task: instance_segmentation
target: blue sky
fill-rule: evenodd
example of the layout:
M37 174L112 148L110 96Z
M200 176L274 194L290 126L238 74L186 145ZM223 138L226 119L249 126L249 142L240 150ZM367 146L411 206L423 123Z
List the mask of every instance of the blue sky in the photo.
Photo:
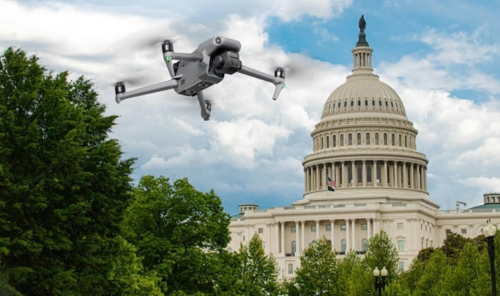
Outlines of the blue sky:
M68 1L0 1L0 51L14 45L39 56L42 62L55 71L69 70L74 78L82 75L93 80L108 113L120 115L112 136L119 139L127 157L138 157L134 178L149 174L178 178L186 177L200 190L207 191L213 188L222 199L228 213L236 213L238 203L258 203L262 207L285 206L303 197L302 159L312 151L311 131L319 120L324 103L332 91L344 82L352 67L351 51L357 40L359 16L364 13L367 24L367 40L373 49L375 73L397 91L405 104L408 117L419 131L417 149L428 156L429 194L444 209L460 200L472 206L482 203L482 193L500 190L500 113L499 26L496 14L500 11L500 1L407 1L303 0L178 1L82 0ZM276 102L271 101L272 85L239 75L227 76L224 81L205 92L214 103L211 121L205 122L200 118L196 101L167 92L126 101L118 105L114 101L112 83L120 79L139 77L150 84L169 79L159 48L147 46L148 40L176 39L176 51L191 52L203 41L217 34L239 40L242 45L241 56L245 65L269 72L271 63L294 63L301 72L287 80L287 87Z

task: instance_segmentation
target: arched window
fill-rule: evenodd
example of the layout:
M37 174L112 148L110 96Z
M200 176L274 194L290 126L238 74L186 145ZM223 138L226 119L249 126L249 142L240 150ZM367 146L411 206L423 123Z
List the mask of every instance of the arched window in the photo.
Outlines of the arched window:
M368 249L368 243L367 239L363 239L362 242L362 251L366 252Z
M292 253L296 253L296 241L292 241L291 245L292 249Z
M388 107L388 103L389 102L385 101L385 106Z
M346 240L344 239L342 239L341 244L341 252L346 252Z
M399 145L401 148L402 144L402 137L403 136L399 135Z
M358 100L358 106L361 106L361 102L362 101Z
M365 106L368 106L368 100L365 100Z
M375 133L375 145L379 145L379 134L377 133Z
M326 138L326 145L327 143L326 147L329 148L330 146L330 138L328 135Z
M333 135L333 147L336 147L337 142L336 144L337 140L336 137L337 139L336 135Z
M352 135L350 132L348 135L348 145L352 145L353 142Z
M347 107L347 101L344 102L344 107ZM392 103L392 102L391 101L391 103Z
M361 135L359 132L357 135L357 145L361 145Z
M370 145L370 133L366 133L366 142L365 140L366 144L366 145Z
M406 134L404 138L405 143L405 147L408 147L407 138Z
M351 100L351 105L350 103L351 107L354 106L354 102L355 101Z
M340 136L340 146L344 146L344 136L342 133Z
M384 133L384 145L388 145L387 142L388 138L387 140L387 133Z
M382 106L382 103L380 99L379 100L379 106Z
M341 106L341 102L338 103L338 108L342 107ZM387 103L387 102L386 101L386 103Z
M395 134L392 134L391 137L391 142L392 146L395 146Z
M391 107L394 107L394 105L392 101L391 102Z
M324 139L325 138L321 137L321 149L325 148L324 147Z
M375 106L375 100L372 100L372 106Z

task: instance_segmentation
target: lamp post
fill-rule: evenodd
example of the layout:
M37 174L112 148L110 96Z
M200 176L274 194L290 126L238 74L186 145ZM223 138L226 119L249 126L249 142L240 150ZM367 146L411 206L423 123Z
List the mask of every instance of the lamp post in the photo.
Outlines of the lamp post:
M494 262L495 250L494 243L494 239L496 232L496 227L492 224L491 223L491 219L487 221L487 225L482 229L482 231L485 236L487 240L488 246L488 251L490 262L491 283L492 285L492 294L493 296L497 296L496 281L495 269Z
M373 269L373 274L375 278L375 287L378 292L378 295L381 296L382 290L386 289L385 288L386 282L385 284L385 279L388 274L387 268L383 267L382 270L379 270L378 267L375 267L374 271ZM380 274L382 276L382 280L380 282L379 279Z

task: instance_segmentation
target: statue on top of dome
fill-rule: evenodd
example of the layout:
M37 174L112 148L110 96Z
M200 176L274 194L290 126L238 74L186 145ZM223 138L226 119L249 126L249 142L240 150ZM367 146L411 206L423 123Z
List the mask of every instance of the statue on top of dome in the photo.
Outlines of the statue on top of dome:
M359 21L359 24L360 32L364 32L364 31L366 27L366 22L364 18L364 15L362 15Z

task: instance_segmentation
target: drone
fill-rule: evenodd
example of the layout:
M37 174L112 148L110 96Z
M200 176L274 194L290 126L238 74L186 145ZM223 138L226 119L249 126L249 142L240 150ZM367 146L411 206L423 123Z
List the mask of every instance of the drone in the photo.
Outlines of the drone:
M201 117L207 122L210 118L212 106L210 100L206 100L202 91L222 81L226 74L231 75L237 72L275 84L275 90L272 99L276 101L282 89L285 87L285 72L283 67L277 67L274 72L274 76L270 75L243 65L240 59L239 52L241 48L240 42L236 40L218 36L209 39L200 44L198 48L192 53L180 53L174 52L173 44L173 40L164 40L161 45L164 60L171 78L170 80L130 91L126 91L125 82L119 82L115 84L116 103L119 103L126 99L150 94L171 89L175 90L177 94L188 96L197 96L198 101L201 109ZM174 64L172 60L178 60Z

